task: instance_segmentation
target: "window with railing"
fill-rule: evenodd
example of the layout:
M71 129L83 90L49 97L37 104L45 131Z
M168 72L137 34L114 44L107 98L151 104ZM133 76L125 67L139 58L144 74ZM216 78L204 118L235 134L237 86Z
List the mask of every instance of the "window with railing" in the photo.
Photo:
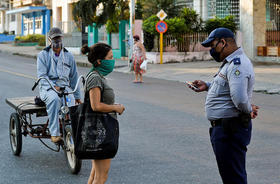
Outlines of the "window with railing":
M269 46L280 46L280 0L266 0L266 40L266 45Z
M41 17L36 17L35 20L35 28L37 29L41 29L42 27L42 21Z
M16 18L15 14L12 14L11 17L11 22L15 22Z

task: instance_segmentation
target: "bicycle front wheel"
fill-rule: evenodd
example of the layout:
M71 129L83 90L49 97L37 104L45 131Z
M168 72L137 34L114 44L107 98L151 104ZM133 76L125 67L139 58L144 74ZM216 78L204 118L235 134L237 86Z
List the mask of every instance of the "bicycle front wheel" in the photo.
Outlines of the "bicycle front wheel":
M69 125L65 127L65 148L64 150L68 167L69 167L71 173L74 174L78 174L80 172L82 164L82 160L78 159L75 154L74 149L74 144L72 131L71 126L69 126Z

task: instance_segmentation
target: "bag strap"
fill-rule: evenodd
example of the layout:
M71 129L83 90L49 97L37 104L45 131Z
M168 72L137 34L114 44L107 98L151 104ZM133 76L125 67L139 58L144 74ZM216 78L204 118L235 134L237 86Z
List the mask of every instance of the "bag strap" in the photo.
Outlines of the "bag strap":
M89 99L89 91L87 91L86 87L87 89L87 82L89 77L94 74L94 71L93 71L89 73L86 78L85 83L85 90L84 88L85 93L84 98L84 102L86 102L86 99ZM101 91L101 97L100 101L102 101L103 97L103 95L104 85L103 88ZM97 71L96 73L101 77L99 73ZM103 83L102 84L103 86Z

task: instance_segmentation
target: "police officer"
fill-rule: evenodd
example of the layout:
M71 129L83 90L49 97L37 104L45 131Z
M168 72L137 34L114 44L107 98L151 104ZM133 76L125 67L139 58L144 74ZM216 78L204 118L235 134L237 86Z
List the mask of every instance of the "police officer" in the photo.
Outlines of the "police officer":
M78 76L76 64L73 55L64 48L62 41L63 35L62 31L58 28L55 27L50 30L48 34L48 38L51 44L39 53L37 59L37 77L44 77L50 80L51 84L59 91L61 87L65 87L66 90L73 90L77 82ZM59 97L57 93L53 91L46 80L41 80L39 86L40 98L45 102L49 120L49 128L51 136L51 141L56 143L61 141L59 121L58 118L58 113L63 101L63 99ZM81 103L80 89L79 89L72 95L68 95L67 102L68 100L69 105L73 105L76 103Z
M215 154L220 175L224 184L247 184L247 177L245 165L247 146L250 141L252 128L251 119L254 119L258 114L259 107L251 104L253 88L255 78L252 63L241 48L238 48L232 31L226 28L217 28L211 32L208 38L201 44L205 47L211 47L210 54L217 62L222 62L221 67L211 83L198 80L194 80L193 85L198 88L191 87L195 92L208 91L205 105L207 117L211 124L210 133L210 137L213 149Z

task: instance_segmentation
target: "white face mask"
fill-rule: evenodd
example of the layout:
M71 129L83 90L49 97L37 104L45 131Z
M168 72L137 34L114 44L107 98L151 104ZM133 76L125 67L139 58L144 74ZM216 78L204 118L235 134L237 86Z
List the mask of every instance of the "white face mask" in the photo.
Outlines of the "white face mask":
M52 38L51 42L52 48L57 49L61 48L62 50L62 40L60 39L53 40Z

